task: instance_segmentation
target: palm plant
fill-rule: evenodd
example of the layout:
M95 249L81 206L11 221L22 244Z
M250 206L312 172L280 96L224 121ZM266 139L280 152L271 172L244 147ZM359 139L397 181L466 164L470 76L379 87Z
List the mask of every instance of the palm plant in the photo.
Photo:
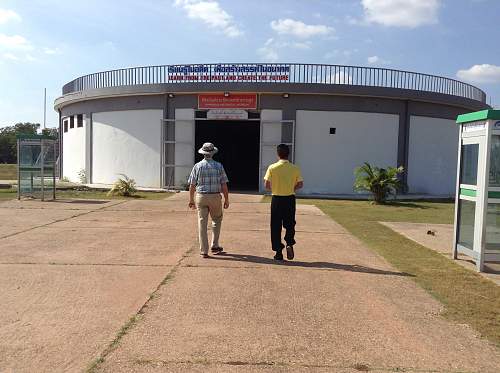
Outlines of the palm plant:
M124 196L129 197L136 193L137 189L136 188L136 184L135 180L130 178L124 174L118 174L124 177L118 179L113 185L112 189L108 193L108 195L113 195Z
M367 191L372 193L375 203L380 204L385 203L389 195L393 194L396 195L398 191L406 187L405 183L398 177L404 172L403 166L397 167L380 168L371 165L366 161L363 166L357 167L354 172L356 177L354 185L354 189L358 191Z

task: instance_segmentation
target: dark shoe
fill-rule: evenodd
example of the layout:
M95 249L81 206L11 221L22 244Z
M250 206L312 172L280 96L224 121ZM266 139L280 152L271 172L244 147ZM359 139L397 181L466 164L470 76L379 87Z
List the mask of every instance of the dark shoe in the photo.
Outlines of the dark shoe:
M294 252L293 245L287 245L286 247L287 259L290 260L294 259Z
M200 254L202 258L209 258L209 255L207 254Z
M212 247L211 250L212 253L215 254L221 253L225 250L221 247Z
M274 259L278 261L283 261L284 259L281 251L277 252L276 253L274 256Z

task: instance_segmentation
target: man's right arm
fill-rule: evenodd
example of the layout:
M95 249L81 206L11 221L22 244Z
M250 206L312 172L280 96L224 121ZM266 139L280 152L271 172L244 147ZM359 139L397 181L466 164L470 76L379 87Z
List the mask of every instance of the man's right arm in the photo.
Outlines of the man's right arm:
M265 185L266 190L272 190L271 179L271 170L269 166L264 177Z
M195 165L192 170L188 179L189 187L189 191L190 195L189 204L188 203L189 208L194 209L195 207L195 200L194 200L196 188L196 184L197 174L196 165Z
M195 185L191 184L190 183L189 192L190 193L189 208L195 209L195 202L194 198L196 189Z

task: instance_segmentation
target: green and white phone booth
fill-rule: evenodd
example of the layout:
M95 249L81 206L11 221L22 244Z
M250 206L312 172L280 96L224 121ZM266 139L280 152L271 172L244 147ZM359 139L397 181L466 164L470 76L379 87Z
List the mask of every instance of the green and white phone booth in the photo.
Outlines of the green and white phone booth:
M457 259L458 254L464 254L470 257L475 261L478 271L483 271L486 262L500 262L500 110L484 110L458 116L457 121L460 127L457 173L457 180L455 210L455 222L453 252L453 258Z

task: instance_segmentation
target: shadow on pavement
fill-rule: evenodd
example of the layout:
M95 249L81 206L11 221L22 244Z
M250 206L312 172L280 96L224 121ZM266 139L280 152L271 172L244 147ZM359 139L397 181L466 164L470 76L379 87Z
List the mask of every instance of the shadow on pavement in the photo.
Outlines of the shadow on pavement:
M48 201L46 202L55 203L59 203L78 204L105 204L111 201L112 200L99 200L81 199L57 199L52 201Z
M372 268L359 265L351 265L326 262L315 262L291 261L277 261L271 258L250 255L236 254L223 252L217 255L213 255L209 258L216 260L225 261L232 261L254 263L275 265L291 267L298 267L346 271L364 273L383 275L411 277L415 277L407 273L390 271Z

